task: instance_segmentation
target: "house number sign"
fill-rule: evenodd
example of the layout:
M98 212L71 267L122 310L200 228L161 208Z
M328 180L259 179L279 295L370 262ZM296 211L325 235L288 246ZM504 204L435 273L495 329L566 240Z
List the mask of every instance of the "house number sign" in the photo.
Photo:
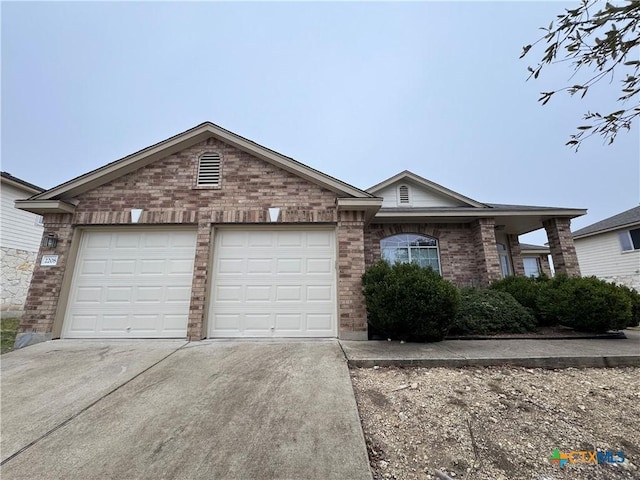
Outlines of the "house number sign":
M41 259L41 266L56 266L58 262L58 255L43 255Z

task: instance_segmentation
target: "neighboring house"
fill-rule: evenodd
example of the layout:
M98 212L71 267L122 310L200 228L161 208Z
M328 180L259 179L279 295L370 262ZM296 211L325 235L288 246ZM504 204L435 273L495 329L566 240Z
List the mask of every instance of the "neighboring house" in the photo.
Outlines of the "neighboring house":
M549 247L522 243L520 245L523 262L524 274L526 276L536 277L542 274L548 277L552 276L549 260L550 251Z
M640 205L619 214L615 215L573 232L575 245L582 274L586 276L595 276L608 281L626 285L640 291Z
M0 223L1 273L2 277L1 290L1 312L2 318L13 318L22 316L27 293L43 233L42 216L24 211L14 209L14 201L28 198L45 190L4 172L0 172L1 188Z
M360 279L366 267L381 258L427 264L458 285L485 285L505 274L525 274L518 235L545 227L556 270L571 275L580 275L570 230L570 220L587 212L581 209L486 204L473 200L406 171L364 191L208 122L18 203L18 208L45 216L45 236L58 244L41 249L27 301L28 312L20 327L17 345L53 338L261 337L338 337L344 339L367 339L367 323Z

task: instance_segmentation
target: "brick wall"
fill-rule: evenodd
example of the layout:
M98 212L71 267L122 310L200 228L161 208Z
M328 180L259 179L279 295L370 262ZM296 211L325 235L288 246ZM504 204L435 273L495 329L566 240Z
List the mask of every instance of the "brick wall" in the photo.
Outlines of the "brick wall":
M345 339L354 339L367 340L367 319L361 279L365 269L364 222L364 214L360 212L342 211L339 216L338 229L338 291L339 313L339 337Z
M580 276L580 271L576 252L570 227L570 219L564 218L553 218L543 222L546 231L550 249L556 274L565 274L569 276Z
M139 224L190 224L198 228L194 274L188 324L188 337L192 339L203 338L206 334L203 323L208 287L208 269L211 264L210 252L211 226L218 224L247 223L269 223L268 207L281 207L278 224L295 223L337 224L340 261L339 332L366 332L366 322L360 288L355 286L355 278L359 280L364 267L362 231L363 217L352 211L338 219L335 193L214 139L210 139L162 159L76 197L79 202L75 214L45 214L45 233L57 233L59 242L55 250L40 252L27 298L24 318L19 332L51 332L74 228L78 226L130 224L130 209L143 208ZM221 187L196 187L197 159L205 152L217 152L222 160ZM59 255L58 265L54 267L39 267L41 253Z
M496 246L495 229L495 221L491 218L482 218L473 222L471 227L476 254L476 258L479 277L479 286L486 286L492 282L502 277L500 262Z
M524 265L522 257L522 253L518 236L519 235L509 234L507 237L509 245L513 270L514 275L519 276L524 276L525 274Z

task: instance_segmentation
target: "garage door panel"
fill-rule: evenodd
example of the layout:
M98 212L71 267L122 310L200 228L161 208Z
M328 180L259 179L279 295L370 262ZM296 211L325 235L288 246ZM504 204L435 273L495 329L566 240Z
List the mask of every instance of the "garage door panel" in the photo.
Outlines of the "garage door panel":
M326 331L331 329L332 325L332 320L331 315L325 314L307 314L307 329L313 331Z
M196 235L194 231L155 231L84 232L78 254L77 267L74 273L63 330L63 337L75 338L186 337L195 250Z
M335 336L336 311L335 230L225 230L221 229L216 232L210 312L209 336L242 336L246 337L279 336L299 337L312 336Z
M328 285L310 285L306 287L306 300L309 302L333 302L333 289Z

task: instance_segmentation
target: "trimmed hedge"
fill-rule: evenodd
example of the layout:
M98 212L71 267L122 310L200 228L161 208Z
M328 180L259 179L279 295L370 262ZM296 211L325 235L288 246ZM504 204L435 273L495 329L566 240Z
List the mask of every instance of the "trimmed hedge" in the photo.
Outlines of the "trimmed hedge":
M439 274L430 268L423 268L415 264L407 263L397 263L391 266L386 261L381 261L367 268L362 278L364 295L367 309L368 321L375 331L389 338L416 341L441 341L448 333L459 305L459 291L453 284L441 278Z
M499 333L523 333L534 330L536 326L536 322L532 313L522 305L510 294L502 291L469 288L461 290L461 304L450 332L454 335L483 335Z
M640 326L640 293L636 290L632 288L622 285L617 285L621 290L629 299L631 303L631 318L627 326L628 327Z
M513 296L518 303L528 309L535 317L539 325L545 325L545 321L538 307L538 298L541 292L545 287L549 280L546 276L533 277L517 276L509 276L494 282L490 285L490 289L508 293Z
M597 333L603 333L609 330L620 330L628 326L632 319L632 303L628 295L619 286L594 277L567 277L559 274L552 280L546 283L539 296L537 306L542 317L547 324L561 324L579 330Z

